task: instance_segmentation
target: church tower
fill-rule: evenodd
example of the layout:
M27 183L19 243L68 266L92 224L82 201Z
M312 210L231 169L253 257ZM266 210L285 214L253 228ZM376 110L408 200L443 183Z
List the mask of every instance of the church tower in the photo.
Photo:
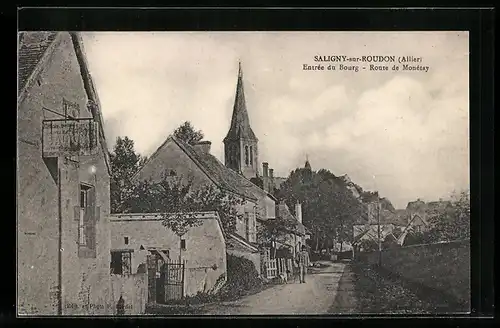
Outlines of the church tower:
M248 179L252 179L258 175L258 140L253 131L250 125L245 99L243 83L243 75L240 61L237 82L235 99L230 127L224 141L225 165L233 170L242 174Z

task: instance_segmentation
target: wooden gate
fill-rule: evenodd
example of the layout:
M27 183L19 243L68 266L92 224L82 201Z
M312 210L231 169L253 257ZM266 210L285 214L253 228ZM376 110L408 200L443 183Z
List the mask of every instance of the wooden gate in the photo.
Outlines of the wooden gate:
M270 259L268 260L267 261L267 270L266 275L267 273L267 278L273 278L278 276L277 267L277 260L275 259Z
M176 300L180 299L184 297L184 292L185 262L180 263L170 262L165 264L165 300Z

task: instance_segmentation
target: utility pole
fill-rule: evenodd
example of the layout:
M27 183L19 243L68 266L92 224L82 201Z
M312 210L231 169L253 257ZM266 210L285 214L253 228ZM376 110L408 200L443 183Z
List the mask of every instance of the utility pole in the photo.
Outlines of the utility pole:
M378 244L379 254L378 263L380 267L382 263L382 258L381 251L382 249L381 244L381 240L380 221L380 200L378 190L377 193L377 215L378 233Z

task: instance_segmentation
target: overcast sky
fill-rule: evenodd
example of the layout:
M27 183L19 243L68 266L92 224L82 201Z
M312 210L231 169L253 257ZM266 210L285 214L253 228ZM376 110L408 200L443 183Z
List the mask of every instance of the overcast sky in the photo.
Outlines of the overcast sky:
M287 176L290 170L303 165L307 153L313 169L325 168L337 175L348 174L352 180L367 190L378 190L398 208L404 208L409 200L434 200L469 186L469 139L468 34L464 32L357 33L353 32L261 33L251 32L99 33L84 33L85 50L102 105L107 139L111 148L117 136L127 136L134 140L137 152L149 156L185 120L191 121L212 143L212 154L223 160L223 139L229 128L237 78L238 60L242 61L247 106L252 127L259 140L260 162L267 161L277 176ZM428 72L314 71L302 71L303 64L314 64L314 55L385 55L422 57L421 65L430 67Z

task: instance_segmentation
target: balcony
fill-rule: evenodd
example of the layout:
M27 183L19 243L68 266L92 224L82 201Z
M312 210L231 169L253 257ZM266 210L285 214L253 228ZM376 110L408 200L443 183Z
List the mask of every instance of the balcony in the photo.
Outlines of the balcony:
M42 140L43 158L50 158L62 156L80 156L95 155L98 150L98 143L99 131L97 122L90 118L78 119L64 119L44 120L42 123Z

